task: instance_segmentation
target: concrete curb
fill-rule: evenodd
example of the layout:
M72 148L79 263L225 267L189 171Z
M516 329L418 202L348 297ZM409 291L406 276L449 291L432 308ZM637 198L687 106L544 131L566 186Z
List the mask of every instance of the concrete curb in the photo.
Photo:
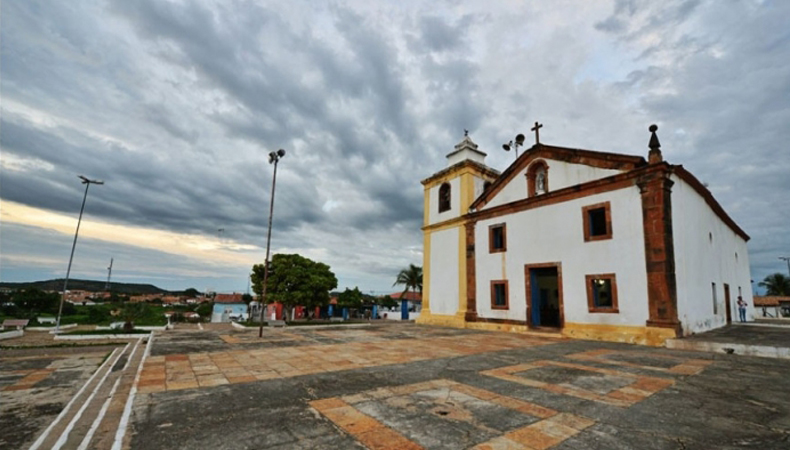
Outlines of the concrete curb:
M152 331L164 331L168 329L168 324L163 326L135 326L134 328L139 330ZM94 330L110 330L115 329L111 326L96 326Z
M684 339L668 339L666 342L666 348L673 349L699 351L730 354L734 354L746 356L753 356L782 359L790 359L790 347L781 347L757 345L752 345L703 341L699 341Z
M50 326L52 327L26 327L25 330L30 331L47 331L51 334L55 334L55 326ZM62 325L60 326L60 330L66 329L73 328L78 326L78 324L70 324L66 325Z
M11 330L13 331L0 332L0 340L13 338L20 337L24 335L24 330Z
M341 324L323 325L286 325L281 327L277 327L267 326L263 328L285 328L293 330L304 329L321 329L344 328L356 328L367 327L372 325L372 323L357 323L345 324L339 323ZM233 322L232 323L235 328L249 330L258 329L258 326L253 327L249 327Z
M61 335L59 334L55 336L55 340L96 340L119 339L139 339L147 337L150 337L153 333L141 334L113 334L91 335Z
M343 328L356 328L367 327L373 325L370 323L354 323L350 324L344 324L322 325L302 325L290 326L286 325L285 328L290 328L291 330L302 329L320 329Z

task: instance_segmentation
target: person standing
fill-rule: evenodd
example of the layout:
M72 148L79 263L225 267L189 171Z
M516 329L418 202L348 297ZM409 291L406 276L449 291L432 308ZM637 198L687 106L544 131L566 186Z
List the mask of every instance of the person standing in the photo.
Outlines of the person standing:
M743 300L742 296L738 296L737 304L739 313L740 322L742 322L742 323L746 322L746 309L747 305L745 301Z

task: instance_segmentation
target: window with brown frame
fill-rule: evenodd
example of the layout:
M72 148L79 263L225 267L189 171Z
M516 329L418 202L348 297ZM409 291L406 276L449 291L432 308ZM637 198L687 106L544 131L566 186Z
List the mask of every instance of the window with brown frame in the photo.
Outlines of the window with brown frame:
M489 226L489 253L505 252L507 248L506 228L506 224L502 223Z
M509 309L508 280L491 280L491 309Z
M586 287L589 312L600 313L619 313L619 309L616 282L616 277L614 273L608 274L586 275Z
M449 183L443 183L439 189L439 206L438 210L440 213L447 211L451 209L451 187Z
M612 238L612 228L610 202L604 202L602 203L586 206L582 208L583 219L584 237L584 242L592 241L603 240Z

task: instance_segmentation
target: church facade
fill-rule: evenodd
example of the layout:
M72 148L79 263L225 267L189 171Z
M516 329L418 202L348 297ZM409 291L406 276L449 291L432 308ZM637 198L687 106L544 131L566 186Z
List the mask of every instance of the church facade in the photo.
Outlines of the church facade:
M424 180L424 215L423 310L417 322L469 328L517 331L551 331L572 337L661 346L666 339L711 330L738 319L738 296L748 304L747 317L753 317L747 235L726 213L704 185L682 166L664 162L653 126L648 159L642 157L537 144L526 150L502 173L485 165L485 155L467 135L447 157L447 167Z

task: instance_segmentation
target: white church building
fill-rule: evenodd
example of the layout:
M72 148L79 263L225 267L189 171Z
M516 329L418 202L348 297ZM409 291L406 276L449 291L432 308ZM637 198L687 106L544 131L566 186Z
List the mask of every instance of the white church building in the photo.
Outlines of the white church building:
M522 154L502 173L485 165L485 155L467 135L447 156L447 167L422 181L424 188L424 256L423 308L419 323L482 329L520 331L551 331L572 337L662 346L666 339L710 330L738 320L737 298L741 295L748 306L747 319L753 315L747 235L725 212L707 188L682 166L664 162L653 125L648 159L636 156L536 144Z

